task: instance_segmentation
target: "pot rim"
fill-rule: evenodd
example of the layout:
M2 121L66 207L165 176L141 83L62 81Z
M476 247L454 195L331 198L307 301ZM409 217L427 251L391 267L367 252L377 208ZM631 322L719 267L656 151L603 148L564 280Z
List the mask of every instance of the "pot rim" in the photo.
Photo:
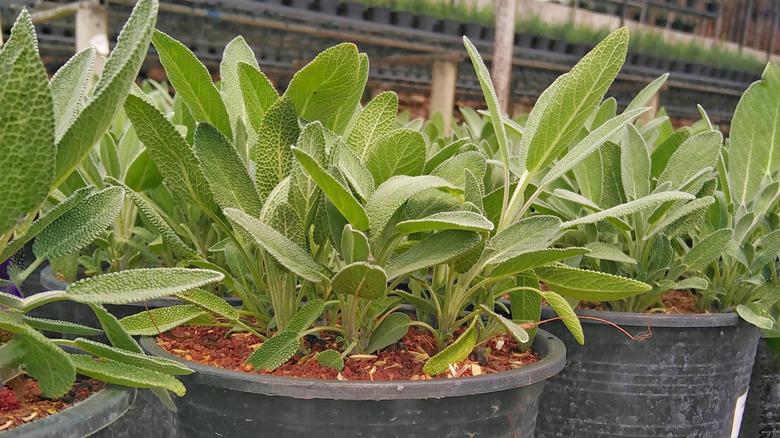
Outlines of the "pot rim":
M741 319L735 312L698 314L656 314L590 310L576 310L577 315L601 318L621 326L654 327L683 328L695 328L728 327L740 325ZM598 321L583 319L582 324L606 324ZM545 307L542 313L551 314L552 310Z
M57 436L88 436L107 427L125 415L134 402L137 393L136 389L119 387L110 385L97 392L86 399L52 415L46 417L1 433L4 438L14 437L23 438L39 438ZM111 414L117 412L116 416Z
M560 372L565 366L566 349L562 341L553 335L543 330L538 330L532 348L543 357L536 363L513 370L473 377L409 381L385 381L381 382L347 381L292 378L258 374L216 368L185 360L160 348L153 337L142 337L140 343L145 350L153 355L177 361L195 370L195 374L190 375L186 378L195 383L237 391L302 399L361 400L403 400L436 399L482 394L519 388L542 382Z

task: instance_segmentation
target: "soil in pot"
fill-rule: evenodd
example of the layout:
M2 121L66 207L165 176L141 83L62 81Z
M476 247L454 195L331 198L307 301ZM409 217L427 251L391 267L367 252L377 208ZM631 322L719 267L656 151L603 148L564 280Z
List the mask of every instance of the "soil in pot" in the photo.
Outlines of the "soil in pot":
M539 397L546 379L561 370L566 352L558 339L543 330L539 330L532 347L539 357L539 361L509 371L455 379L437 378L428 380L350 381L278 377L273 375L227 370L184 360L162 349L153 338L141 338L141 345L152 354L183 362L195 370L195 374L182 377L189 393L186 397L177 400L180 423L179 435L190 438L270 436L336 438L363 436L378 438L483 437L500 438L533 437Z
M278 376L315 379L371 381L421 380L430 379L422 370L425 361L435 354L435 340L429 333L411 328L406 336L398 343L374 355L348 356L345 360L345 367L341 372L321 365L315 359L316 353L329 348L336 349L342 348L333 336L326 335L321 338L310 336L305 339L305 345L302 349L306 354L298 354L285 364L273 371L255 371L261 374L270 374ZM186 360L229 370L251 372L252 368L244 362L259 345L259 339L248 333L229 333L229 329L201 326L182 326L160 335L156 341L163 349ZM531 351L519 352L514 337L503 335L490 340L484 354L473 353L469 358L440 377L465 377L500 372L518 368L537 362L538 356Z
M630 339L610 325L590 320L583 320L586 344L580 347L558 321L542 326L565 341L568 353L566 369L548 382L541 400L537 428L537 437L667 437L730 438L738 430L750 378L758 335L756 328L740 320L736 314L642 314L580 310L579 314L613 322L632 335Z
M0 389L0 431L7 431L19 426L33 422L58 413L74 404L84 400L104 387L104 383L89 379L79 379L66 395L58 399L50 399L43 396L36 381L23 375L10 381Z

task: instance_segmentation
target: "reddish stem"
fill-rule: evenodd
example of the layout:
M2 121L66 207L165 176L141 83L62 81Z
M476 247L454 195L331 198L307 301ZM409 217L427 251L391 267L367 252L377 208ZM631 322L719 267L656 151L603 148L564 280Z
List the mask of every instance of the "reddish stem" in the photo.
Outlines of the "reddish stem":
M577 315L577 318L587 320L591 320L603 323L612 326L633 341L638 342L646 340L652 338L653 334L651 328L647 325L647 332L641 333L638 335L634 336L618 325L612 322L602 318L595 317L589 316L585 316ZM558 320L564 319L561 316L537 322L532 326L537 326Z

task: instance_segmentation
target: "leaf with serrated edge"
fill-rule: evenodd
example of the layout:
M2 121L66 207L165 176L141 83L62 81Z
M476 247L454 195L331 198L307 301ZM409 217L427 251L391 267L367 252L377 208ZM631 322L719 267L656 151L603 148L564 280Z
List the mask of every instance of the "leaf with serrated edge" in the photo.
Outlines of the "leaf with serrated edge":
M225 276L219 272L202 269L168 268L145 268L106 274L87 278L68 285L66 291L69 298L74 301L83 303L106 304L122 304L160 298L173 295L202 287L222 280Z
M733 229L725 228L716 231L704 237L697 243L682 257L681 262L685 265L687 265L689 270L694 271L698 271L717 258L724 250L733 233Z
M521 153L527 152L526 156L521 155L521 166L533 172L543 168L560 154L578 134L584 122L602 101L604 95L623 65L628 47L629 33L627 28L623 27L613 32L603 40L590 52L586 55L567 73L557 81L542 110L532 130L528 126L519 146Z
M370 354L381 350L401 340L408 332L411 321L410 317L406 313L398 312L394 312L388 316L375 328L370 337L366 351Z
M221 95L212 82L211 77L207 69L185 45L159 30L155 30L152 41L169 80L195 120L207 122L218 129L228 138L232 138L232 132L229 115Z
M488 262L492 264L500 263L522 253L547 248L558 236L561 222L558 217L539 215L522 219L503 230L490 240L488 247L493 250Z
M157 308L142 312L137 313L123 318L119 321L129 334L136 336L155 336L191 321L207 313L200 306L187 304L188 305L176 305Z
M293 77L285 93L291 100L299 117L309 121L319 120L330 130L334 130L337 116L343 105L356 105L355 101L350 103L350 97L356 88L362 88L359 79L361 61L356 46L351 43L341 43L318 54L312 61L297 72Z
M372 299L376 299L384 296L387 286L387 277L384 271L381 267L364 262L356 262L342 268L331 280L331 286L334 292L341 294L354 295L361 298Z
M53 187L59 186L72 173L109 127L116 113L120 108L146 57L152 32L155 24L158 7L158 0L139 0L117 39L117 43L104 65L102 74L93 91L92 95L57 145L55 180Z
M231 320L237 320L239 316L235 308L229 303L222 298L210 292L200 289L196 289L181 293L176 295L179 299L199 306L213 313Z
M498 314L483 304L480 306L485 312L496 320L521 344L529 342L530 338L529 333L523 328L513 321Z
M294 107L289 97L283 96L276 101L267 111L258 131L258 137L250 152L250 156L257 166L255 175L255 179L261 198L265 199L278 184L289 174L292 157L291 147L297 140L300 132L298 120Z
M92 75L92 69L94 64L96 51L94 47L90 46L79 52L57 71L51 79L50 84L53 103L55 126L55 140L59 141L69 126L75 119L86 97L87 88Z
M498 264L491 272L492 275L497 276L523 272L536 267L541 266L579 255L587 255L590 251L585 248L572 247L570 248L551 248L531 251L519 254L508 259Z
M400 175L416 176L421 174L425 163L426 148L425 139L419 131L402 128L391 131L378 139L370 145L364 163L372 175L375 184L379 185L393 176Z
M604 273L568 267L568 266L559 265L539 267L534 270L541 281L545 283L549 289L553 290L567 298L590 301L610 301L622 299L650 291L651 286L635 280Z
M732 199L735 204L747 206L757 197L765 177L774 174L780 166L780 119L777 115L780 110L780 69L775 63L769 63L764 70L761 80L754 83L744 92L735 110L730 131L728 170Z
M339 352L335 350L329 349L317 353L316 358L318 364L326 367L335 369L341 371L344 367L344 362L343 358Z
M479 318L474 318L469 327L451 344L429 359L423 367L423 372L432 376L444 373L448 368L450 364L457 363L466 359L476 345L477 335L476 325Z
M26 372L37 381L40 388L44 395L54 398L64 395L72 386L76 378L76 371L65 352L39 332L23 322L21 315L0 311L0 329L16 334L15 339L20 339L24 345L24 352L20 360Z
M614 245L602 242L592 242L585 245L585 247L591 251L583 255L587 257L602 260L607 260L624 263L634 264L638 263L635 259L625 254L622 249Z
M670 201L685 201L694 199L693 195L683 192L670 191L651 194L637 200L627 202L623 204L572 220L561 224L562 229L569 228L577 225L595 223L608 218L617 218L629 215L658 205Z
M87 246L111 224L118 215L123 203L124 191L121 187L109 187L88 196L41 231L34 242L33 251L37 258L54 258L75 252Z
M186 392L184 385L174 377L169 375L105 358L94 358L88 355L70 354L70 358L80 374L109 383L138 388L163 388L169 390L179 396L184 396Z
M565 298L555 292L549 291L544 291L540 293L544 299L561 319L564 324L575 339L579 345L584 345L585 340L584 333L580 321L574 311Z
M399 176L393 177L381 184L366 202L366 212L368 216L371 237L374 238L381 234L390 219L405 202L414 195L430 188L440 188L455 189L455 187L442 178L424 175L425 176Z
M28 227L26 231L17 237L5 246L0 254L0 261L5 261L36 236L49 225L78 204L94 191L91 187L86 187L77 190L70 196L43 214Z
M236 226L254 238L255 243L264 249L280 263L296 275L313 282L319 282L323 280L323 276L320 266L312 259L310 255L283 235L269 226L239 210L229 208L224 211L227 218Z
M583 139L570 149L570 151L553 166L543 179L541 185L544 186L556 180L572 169L624 127L641 114L647 110L647 108L641 108L632 111L628 111L607 121L590 133Z
M174 195L187 199L200 204L205 208L209 208L214 204L208 184L200 169L196 158L190 146L171 123L167 120L159 110L143 99L131 94L126 99L124 108L146 150L157 166L164 179L164 183Z
M80 324L74 323L67 321L63 321L44 318L39 318L25 315L22 320L32 327L39 330L82 336L98 336L103 334L102 330Z
M258 68L258 66L255 54L242 36L238 36L229 42L225 47L219 69L221 84L221 90L225 106L230 119L234 126L237 120L244 117L245 113L241 87L239 79L238 66L239 63L245 63L253 67Z
M279 97L278 93L271 82L264 73L263 74L255 64L249 64L239 61L237 66L238 78L241 90L246 117L252 129L258 131L267 111L276 102Z
M481 214L467 211L453 211L447 212L436 213L421 219L409 220L398 223L395 228L397 232L408 234L422 232L448 230L448 229L474 231L478 232L487 231L493 231L494 225Z
M474 232L458 230L447 230L429 236L405 252L392 259L385 269L389 280L415 271L446 263L456 257L464 253L480 242L480 236Z
M0 235L13 228L22 216L31 212L44 200L49 190L49 184L53 177L55 166L55 130L51 96L46 71L38 55L33 24L29 13L24 9L12 28L10 37L0 53L0 105L3 109L0 115L0 156L6 164L0 174Z
M79 349L85 352L101 357L121 362L130 365L170 375L183 375L192 374L193 370L172 360L158 357L148 356L142 353L133 352L111 346L98 342L81 338L77 338L74 342Z
M262 201L244 163L227 138L211 125L204 123L199 123L196 129L193 149L198 160L200 168L209 184L213 196L218 205L223 208L233 208L240 209L255 217L259 216L262 205Z
M367 230L369 226L369 220L363 207L354 197L350 191L324 169L320 165L315 159L300 149L292 147L297 161L309 176L325 194L331 202L348 221L355 228L362 231Z
M398 106L398 99L397 94L391 91L387 91L379 94L370 101L359 115L355 124L351 131L347 141L350 147L361 160L365 161L371 145L390 131L395 123Z

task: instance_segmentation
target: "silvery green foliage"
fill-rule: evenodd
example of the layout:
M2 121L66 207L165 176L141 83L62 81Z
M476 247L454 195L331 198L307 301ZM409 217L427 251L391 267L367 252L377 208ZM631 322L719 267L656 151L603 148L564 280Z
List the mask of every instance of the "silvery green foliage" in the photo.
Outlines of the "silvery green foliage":
M1 207L5 215L0 221L0 252L3 260L13 256L24 244L33 240L34 263L13 279L19 283L42 262L77 252L89 244L114 221L122 208L125 194L123 187L96 188L88 185L71 191L64 182L88 155L93 144L102 136L131 86L147 50L151 31L156 19L157 1L141 0L136 6L91 94L87 90L94 53L89 50L76 55L48 82L38 55L36 38L29 13L22 11L7 42L0 52L0 72L4 86L0 98L8 110L0 116L3 132L0 136L0 147L12 160L4 173L0 196L8 204ZM138 270L91 278L70 286L67 291L49 291L23 298L0 292L0 328L14 336L0 346L0 373L4 382L24 372L36 380L47 397L60 397L68 391L79 374L120 385L152 389L163 399L169 401L168 391L183 396L185 387L173 376L192 372L176 363L147 356L122 326L99 305L106 303L119 303L165 295L175 292L184 293L221 280L223 274L206 270L178 269ZM27 315L32 309L62 300L91 303L104 330L68 322L36 318ZM80 336L108 335L112 346L80 338L73 341L47 338L41 330ZM47 197L60 200L52 205L46 201Z
M747 321L763 329L777 331L777 313L776 304L780 299L777 286L777 259L780 254L780 235L777 200L780 195L780 181L778 177L780 147L778 105L777 99L780 94L780 71L776 65L768 64L760 80L752 84L745 92L737 105L731 127L731 135L719 162L720 182L713 206L708 210L705 223L709 231L719 228L730 228L734 230L733 238L729 241L721 258L706 269L712 283L705 293L706 302L720 311L735 310Z
M698 232L707 210L715 201L713 195L717 180L717 166L723 141L721 134L710 126L695 133L687 127L669 135L665 116L660 116L643 124L631 124L605 143L592 155L573 169L571 178L561 182L539 205L554 212L565 220L564 225L571 229L564 240L569 244L581 244L591 250L580 262L582 266L640 280L653 286L652 292L609 303L613 310L642 312L659 304L661 295L668 290L707 289L708 281L703 274L704 266L718 258L733 232L725 227L707 235ZM596 130L616 109L606 99L590 118L589 130ZM651 92L663 84L663 75L639 93L628 109L639 100L649 98ZM620 217L599 223L593 221L621 210Z

